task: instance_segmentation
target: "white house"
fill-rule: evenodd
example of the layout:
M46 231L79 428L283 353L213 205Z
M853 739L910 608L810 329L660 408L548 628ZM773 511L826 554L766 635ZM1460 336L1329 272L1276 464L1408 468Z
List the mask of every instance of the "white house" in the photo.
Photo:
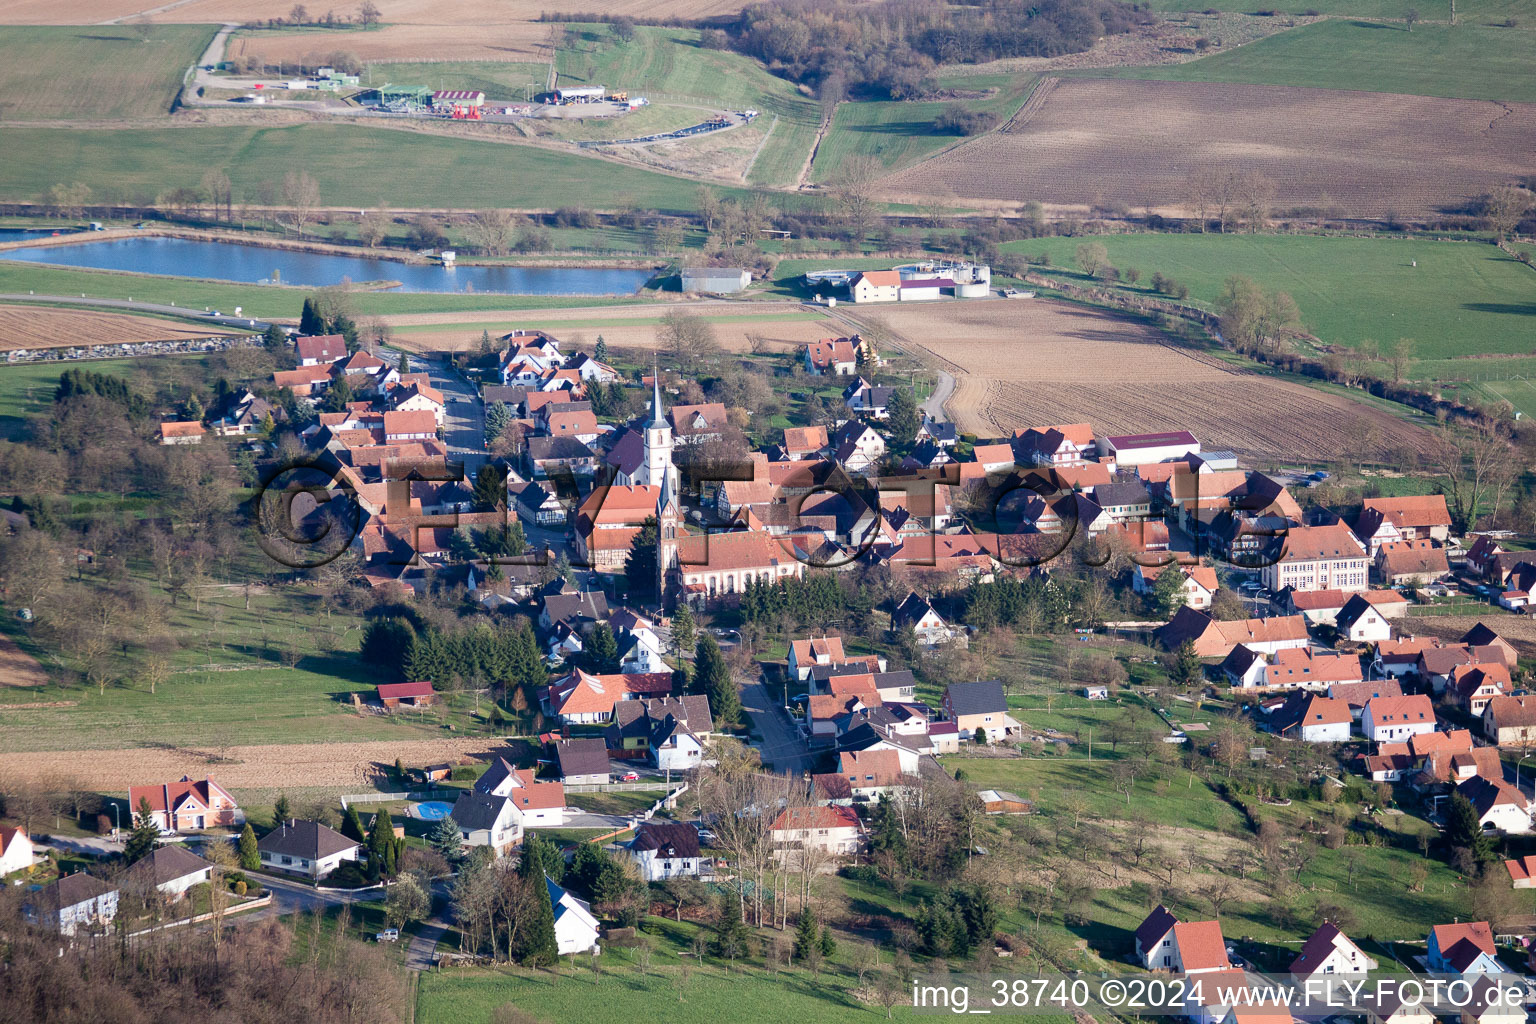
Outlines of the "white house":
M1325 921L1303 945L1298 956L1291 962L1290 971L1293 979L1300 985L1316 975L1343 974L1364 974L1377 968L1377 962L1368 956L1334 924Z
M1147 594L1152 592L1157 578L1165 571L1179 572L1184 578L1180 587L1185 606L1197 609L1205 609L1211 606L1215 593L1219 588L1219 582L1214 568L1202 565L1196 566L1163 565L1155 566L1144 566L1137 564L1132 577L1132 589L1139 594Z
M891 616L891 627L899 631L909 627L913 629L919 643L929 646L947 644L952 638L952 630L928 600L910 591Z
M1226 953L1226 945L1219 922L1213 921L1178 923L1173 926L1173 942L1172 969L1176 972L1191 974L1230 970L1232 966Z
M361 845L324 825L313 821L289 820L258 840L259 861L264 868L305 876L318 880L330 874L344 861L361 859Z
M852 300L858 304L874 302L896 302L901 298L901 280L899 272L895 270L880 270L860 272L851 282L850 289Z
M1433 706L1428 695L1418 694L1409 696L1372 698L1366 702L1360 718L1362 734L1368 739L1377 742L1395 742L1407 740L1413 736L1434 731L1437 723Z
M110 924L115 917L119 899L119 891L96 877L81 872L59 878L30 897L24 909L28 918L40 924L57 929L62 935L70 936L83 927Z
M1532 830L1532 817L1529 803L1525 795L1505 780L1476 775L1457 785L1456 792L1470 801L1477 813L1479 821L1485 831L1496 831L1506 834L1526 834Z
M701 875L708 860L701 853L698 831L694 825L685 823L646 822L639 827L628 846L629 855L635 860L644 879L650 883L681 875L694 876Z
M620 674L645 674L672 671L663 659L663 645L654 623L650 620L628 609L619 609L610 616L609 623L620 641Z
M555 934L558 955L569 955L594 949L598 946L599 926L586 901L581 900L546 878L546 882L555 920Z
M787 807L771 825L770 839L780 857L799 848L816 848L832 854L856 854L860 848L862 828L859 818L851 808L838 806Z
M474 785L473 789L477 794L509 798L520 815L523 828L556 827L563 825L566 817L564 784L558 781L537 781L531 769L515 769L503 758L498 757Z
M0 826L0 877L28 868L33 864L33 846L25 829L18 827Z
M1341 743L1349 741L1353 720L1348 702L1329 698L1306 691L1299 691L1292 694L1281 708L1272 713L1271 723L1275 732L1287 738L1316 743Z
M506 857L522 839L523 831L522 816L510 798L473 792L464 792L456 800L450 816L460 832L463 843L467 846L488 846L497 857Z
M653 700L622 702L615 707L614 718L605 735L607 748L620 757L636 757L643 752L654 766L663 771L688 771L702 764L705 740L713 727L707 699L704 695L686 695L680 698L661 698Z
M1138 927L1134 935L1136 956L1141 965L1148 970L1173 969L1173 928L1180 922L1160 903Z
M171 844L159 847L132 865L125 875L173 898L180 896L195 885L210 882L213 865L178 845Z
M1335 621L1340 636L1356 642L1374 643L1391 638L1391 626L1382 610L1369 599L1368 595L1357 593L1350 597L1338 614Z

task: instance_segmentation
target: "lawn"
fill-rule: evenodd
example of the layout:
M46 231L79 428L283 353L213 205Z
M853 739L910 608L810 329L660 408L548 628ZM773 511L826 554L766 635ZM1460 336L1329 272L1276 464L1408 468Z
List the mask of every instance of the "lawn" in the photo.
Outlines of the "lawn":
M185 72L213 38L213 25L154 25L146 39L132 26L96 26L68 27L8 26L0 35L0 112L5 122L65 119L143 118L169 114ZM12 163L31 162L14 156L26 150L12 150Z
M1536 102L1536 64L1530 57L1536 46L1536 33L1523 29L1492 28L1473 24L1420 25L1410 33L1403 26L1341 19L1331 19L1287 31L1189 63L1083 72L1086 76L1149 79L1169 81L1250 83L1514 102Z
M818 103L798 93L791 83L770 74L758 61L736 53L703 49L698 45L699 31L688 29L639 27L629 42L618 42L604 25L571 26L580 35L575 46L561 45L555 62L561 85L602 84L613 90L646 97L653 103L696 108L701 117L712 109L757 109L766 118L779 121L752 166L750 179L753 184L781 185L794 183L811 149L820 116Z
M0 150L29 156L0 162L0 197L35 200L59 182L83 182L99 197L126 195L151 199L166 188L197 187L208 166L226 167L238 198L278 200L275 190L288 172L298 168L312 174L319 186L320 205L362 208L378 206L478 208L489 203L527 209L579 206L602 209L617 205L618 196L643 208L684 211L693 209L697 183L588 156L527 146L357 125L301 124L276 126L200 126L193 129L107 129L89 132L47 127L13 126L0 129ZM739 195L729 188L720 190L723 198Z
M1357 238L1293 235L1141 234L1099 237L1116 267L1140 269L1142 292L1153 272L1160 272L1188 286L1192 300L1210 305L1220 294L1228 275L1247 275L1266 287L1288 291L1298 304L1307 328L1326 343L1353 346L1368 338L1387 343L1404 336L1414 338L1416 357L1437 360L1472 354L1524 355L1532 350L1532 330L1536 325L1536 273L1489 244L1470 242L1442 242L1409 238ZM1006 244L1008 251L1051 255L1050 275L1075 277L1074 253L1082 238L1050 238ZM1483 373L1501 369L1501 361L1479 360Z
M858 155L873 156L892 171L924 159L940 149L961 142L964 136L935 132L933 122L952 102L971 110L991 113L1005 121L1021 104L1036 80L1034 74L973 76L939 80L938 85L970 90L987 90L992 94L976 99L945 101L877 101L845 102L838 106L831 130L818 149L812 171L817 181L833 180L849 158Z

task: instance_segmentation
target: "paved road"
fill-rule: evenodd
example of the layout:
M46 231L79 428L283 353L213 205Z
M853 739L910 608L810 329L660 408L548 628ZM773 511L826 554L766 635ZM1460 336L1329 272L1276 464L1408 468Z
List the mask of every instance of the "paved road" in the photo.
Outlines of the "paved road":
M934 390L926 400L919 405L919 413L927 418L938 421L947 421L944 405L954 391L955 379L951 374L941 370L936 370L937 380Z
M446 401L444 431L449 448L450 457L464 462L467 482L471 484L477 471L488 459L484 446L484 414L483 403L470 383L447 365L436 361L423 363L423 368L428 372L433 386L443 393Z
M799 731L777 700L771 697L769 688L759 680L742 687L741 696L743 706L763 738L759 747L762 759L779 772L802 772L810 769L815 761Z
M271 325L263 320L227 315L213 316L187 307L131 300L75 296L12 293L0 295L0 302L38 302L100 307L136 312L170 315L207 325L242 329L250 331L263 332Z

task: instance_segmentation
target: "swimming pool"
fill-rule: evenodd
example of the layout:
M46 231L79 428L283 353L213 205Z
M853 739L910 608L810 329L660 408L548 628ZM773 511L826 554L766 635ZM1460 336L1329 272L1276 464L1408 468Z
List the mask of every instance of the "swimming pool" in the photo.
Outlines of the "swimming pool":
M452 810L452 805L442 801L427 801L413 805L412 810L415 817L422 820L441 820L449 816Z

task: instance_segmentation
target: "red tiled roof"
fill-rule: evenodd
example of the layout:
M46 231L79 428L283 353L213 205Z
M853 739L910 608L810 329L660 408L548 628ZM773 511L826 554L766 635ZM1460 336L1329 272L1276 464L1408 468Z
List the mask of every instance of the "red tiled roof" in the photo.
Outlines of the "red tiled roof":
M427 681L377 685L378 696L382 699L403 699L430 696L434 691L432 683Z
M1452 525L1444 495L1434 495L1370 498L1364 500L1362 508L1380 512L1384 518L1399 527L1425 528Z
M206 429L200 421L166 421L159 424L159 431L162 438L183 437L200 437L206 434Z
M860 828L859 816L850 808L840 806L788 807L780 814L771 827L774 831L790 830Z
M565 795L563 783L558 781L539 781L534 778L534 772L530 769L517 769L513 772L520 784L507 795L518 808L528 810L559 808L565 806Z
M1176 947L1185 970L1206 970L1231 967L1226 953L1225 944L1219 921L1203 921L1175 924L1173 929Z

